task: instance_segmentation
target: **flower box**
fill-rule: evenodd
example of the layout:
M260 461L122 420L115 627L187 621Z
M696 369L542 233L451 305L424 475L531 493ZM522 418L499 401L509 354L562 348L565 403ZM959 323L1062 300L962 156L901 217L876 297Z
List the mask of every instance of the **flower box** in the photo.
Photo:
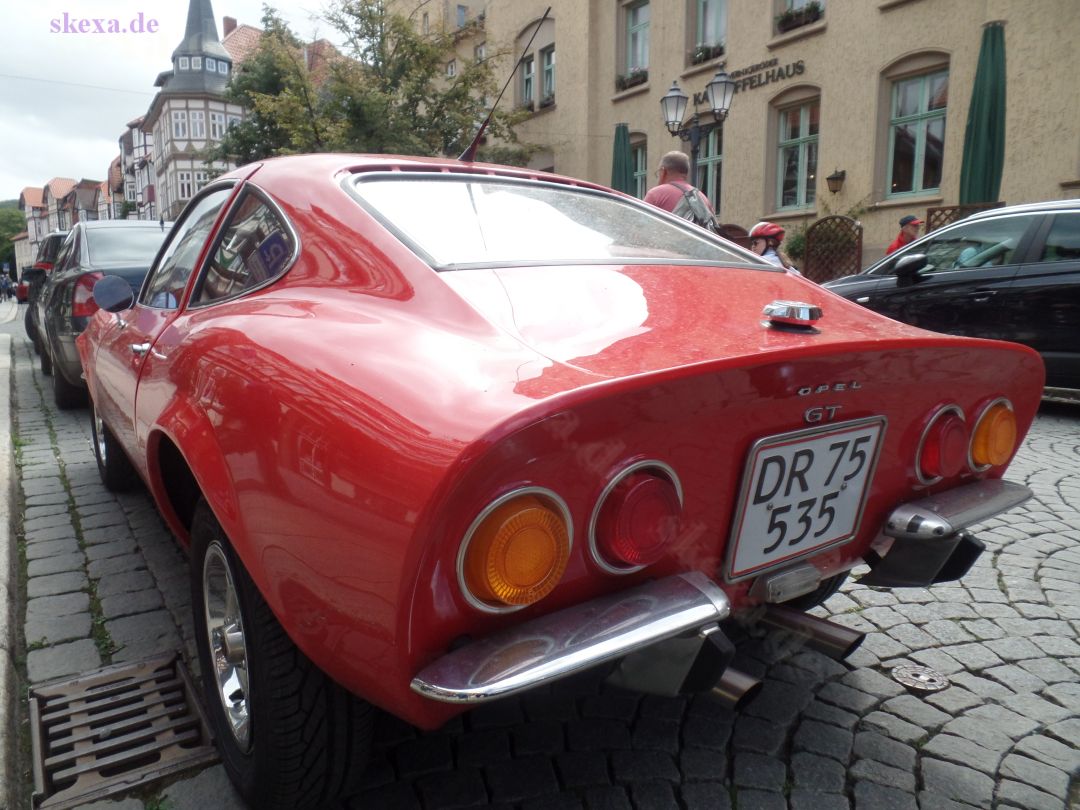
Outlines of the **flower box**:
M799 9L788 10L775 18L778 32L783 33L814 22L820 19L823 13L823 7L818 2L812 2Z
M648 82L648 71L643 69L636 69L627 74L617 76L616 81L616 88L620 91L625 90Z

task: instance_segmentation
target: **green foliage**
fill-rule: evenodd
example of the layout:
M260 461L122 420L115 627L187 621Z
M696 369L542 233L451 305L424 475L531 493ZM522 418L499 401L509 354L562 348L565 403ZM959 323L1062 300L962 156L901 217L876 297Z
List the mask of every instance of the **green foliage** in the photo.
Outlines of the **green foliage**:
M465 149L488 110L485 101L497 92L490 59L475 63L455 56L455 32L421 35L409 19L391 12L383 0L334 0L324 19L343 36L347 52L343 57L327 53L327 59L309 70L302 43L272 8L265 9L260 47L234 74L230 87L231 99L250 110L244 121L230 128L222 143L209 154L210 159L225 159L241 164L281 154L335 151L455 156ZM495 113L487 133L502 143L497 152L507 162L522 164L528 159L528 149L516 145L512 128L516 118L511 114ZM455 57L459 66L455 77L446 76L446 64Z
M16 207L0 206L0 265L4 262L8 262L10 267L14 269L15 261L15 252L11 237L26 230L26 220L22 211L18 209L16 201Z

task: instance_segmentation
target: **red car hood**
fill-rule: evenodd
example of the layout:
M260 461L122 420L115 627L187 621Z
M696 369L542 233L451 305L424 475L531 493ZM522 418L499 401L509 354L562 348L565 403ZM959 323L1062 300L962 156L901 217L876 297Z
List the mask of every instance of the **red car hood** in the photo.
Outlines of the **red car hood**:
M569 266L504 268L442 272L441 277L487 319L550 360L604 378L651 372L720 358L856 341L925 334L920 330L877 316L793 274L734 267L636 265L617 266L577 265ZM824 311L816 333L779 332L762 326L762 308L776 300L795 300L817 305Z

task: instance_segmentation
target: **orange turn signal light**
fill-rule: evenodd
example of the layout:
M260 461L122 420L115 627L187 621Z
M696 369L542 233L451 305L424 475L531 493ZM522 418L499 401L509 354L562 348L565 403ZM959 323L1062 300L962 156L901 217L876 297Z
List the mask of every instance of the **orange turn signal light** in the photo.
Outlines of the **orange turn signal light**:
M521 606L534 603L552 591L561 579L569 560L570 542L569 528L561 511L544 497L533 493L516 496L498 506L482 519L469 536L462 567L463 581L471 595L482 602L499 606Z
M970 454L972 465L977 468L1003 465L1008 461L1015 449L1017 436L1016 418L1011 406L1007 401L999 401L989 407L981 416L972 434Z

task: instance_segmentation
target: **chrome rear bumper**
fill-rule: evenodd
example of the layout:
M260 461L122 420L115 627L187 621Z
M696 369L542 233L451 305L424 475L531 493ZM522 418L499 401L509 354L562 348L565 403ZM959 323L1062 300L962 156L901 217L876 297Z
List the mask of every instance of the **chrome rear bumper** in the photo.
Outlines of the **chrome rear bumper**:
M549 614L489 636L442 656L414 677L410 688L428 698L450 703L477 703L514 694L624 656L632 652L680 634L697 631L728 616L731 605L721 588L700 572L690 572L661 579Z

